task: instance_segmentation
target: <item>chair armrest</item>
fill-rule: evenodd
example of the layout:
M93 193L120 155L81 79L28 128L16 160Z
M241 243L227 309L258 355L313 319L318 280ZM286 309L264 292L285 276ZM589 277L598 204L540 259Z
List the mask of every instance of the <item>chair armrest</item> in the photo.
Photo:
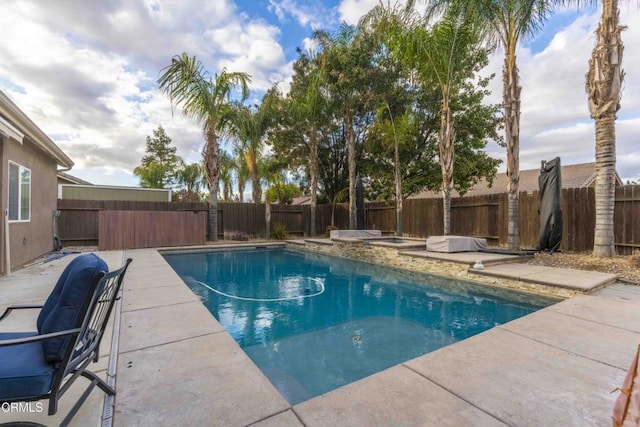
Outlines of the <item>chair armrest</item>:
M0 317L0 321L7 317L13 310L24 309L36 309L36 308L40 309L44 306L42 305L23 304L25 305L15 305L7 307L5 311Z
M33 336L14 339L4 340L0 340L0 347L7 346L23 344L45 340L51 338L63 336L68 335L76 335L81 332L81 328L76 328L74 329Z

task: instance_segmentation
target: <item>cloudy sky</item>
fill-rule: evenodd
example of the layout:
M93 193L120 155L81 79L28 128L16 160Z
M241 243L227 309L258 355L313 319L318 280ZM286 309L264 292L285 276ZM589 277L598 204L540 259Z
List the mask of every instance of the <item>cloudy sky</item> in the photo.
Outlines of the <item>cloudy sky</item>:
M341 21L354 23L379 0L55 0L2 0L0 19L0 88L71 157L75 164L71 174L97 184L112 185L138 185L138 179L131 174L143 155L146 137L159 125L164 126L185 161L198 161L203 143L199 127L177 111L172 114L168 99L158 91L156 83L160 70L169 64L172 56L184 52L197 56L211 73L223 69L248 72L252 77L252 94L256 101L275 82L288 82L296 47L306 47L313 29L335 29ZM599 10L584 8L579 11L558 11L535 38L524 43L518 54L522 85L521 148L520 155L521 169L538 168L541 160L561 156L563 164L590 162L595 156L593 122L589 119L584 88L584 78L599 16ZM630 27L622 34L625 45L624 67L626 74L622 104L617 123L618 172L625 179L640 180L640 11L633 1L621 6L621 21ZM502 53L497 52L485 73L495 72L493 102L500 102ZM504 149L491 144L487 150L492 156L505 159Z

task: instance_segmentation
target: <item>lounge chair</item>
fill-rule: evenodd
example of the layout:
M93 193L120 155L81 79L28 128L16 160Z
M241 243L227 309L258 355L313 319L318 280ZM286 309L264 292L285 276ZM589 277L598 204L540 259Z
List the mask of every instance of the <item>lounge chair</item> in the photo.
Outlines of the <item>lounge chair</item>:
M49 399L48 414L53 415L57 412L59 400L80 375L86 378L91 382L64 419L61 425L67 425L96 385L108 395L115 395L115 390L86 367L99 360L99 348L109 317L119 293L122 281L131 259L127 259L124 265L116 271L108 272L108 266L98 255L88 253L75 257L64 270L44 305L21 305L9 307L0 317L0 322L15 310L40 308L35 332L0 332L0 401L4 404L15 402L25 402Z

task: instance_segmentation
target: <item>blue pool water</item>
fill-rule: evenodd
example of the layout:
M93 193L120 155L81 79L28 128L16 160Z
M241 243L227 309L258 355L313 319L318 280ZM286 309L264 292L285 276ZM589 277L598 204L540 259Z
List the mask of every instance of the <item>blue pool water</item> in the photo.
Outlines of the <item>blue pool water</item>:
M295 404L395 365L471 336L537 310L556 301L518 293L466 284L462 282L410 273L356 261L314 254L284 250L262 249L256 250L178 254L164 255L168 262L289 402Z

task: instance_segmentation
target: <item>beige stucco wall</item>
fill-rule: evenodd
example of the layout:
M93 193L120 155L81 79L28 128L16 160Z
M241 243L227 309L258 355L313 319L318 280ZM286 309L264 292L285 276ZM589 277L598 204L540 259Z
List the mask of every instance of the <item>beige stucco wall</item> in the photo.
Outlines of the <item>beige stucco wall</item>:
M2 152L0 170L2 179L1 198L3 231L1 250L1 273L6 273L5 259L4 232L4 215L8 205L8 162L12 161L31 170L31 217L29 222L9 223L11 267L14 268L45 254L53 249L52 212L57 207L57 165L51 157L45 155L27 136L22 144L1 136L2 140Z
M116 200L160 202L166 202L170 201L170 190L156 189L149 189L121 187L87 186L65 185L61 185L61 199L89 200Z

